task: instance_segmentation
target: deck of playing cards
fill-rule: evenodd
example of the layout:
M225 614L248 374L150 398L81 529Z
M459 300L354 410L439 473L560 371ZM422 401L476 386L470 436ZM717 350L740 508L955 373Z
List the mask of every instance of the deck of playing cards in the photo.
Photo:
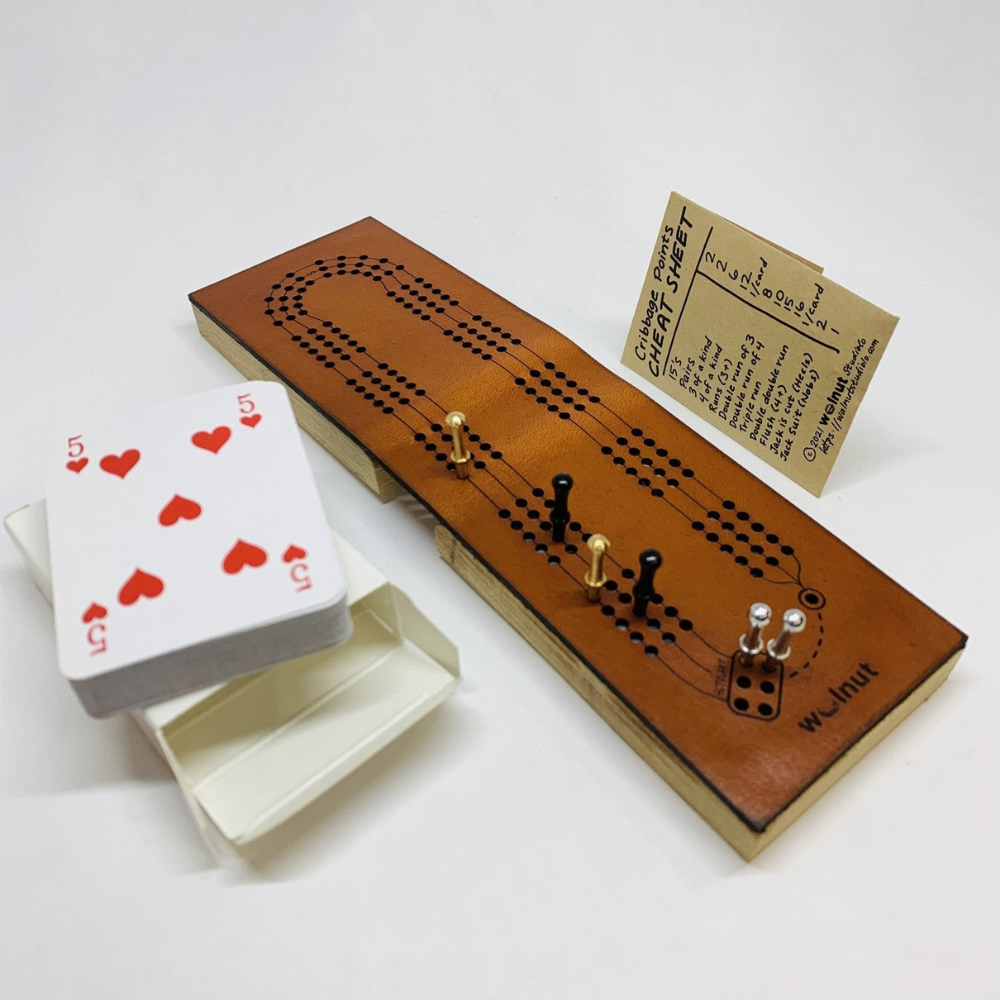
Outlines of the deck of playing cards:
M59 665L88 712L99 717L152 703L341 643L352 634L345 583L285 388L273 382L250 382L138 409L102 426L72 428L48 474L48 520Z

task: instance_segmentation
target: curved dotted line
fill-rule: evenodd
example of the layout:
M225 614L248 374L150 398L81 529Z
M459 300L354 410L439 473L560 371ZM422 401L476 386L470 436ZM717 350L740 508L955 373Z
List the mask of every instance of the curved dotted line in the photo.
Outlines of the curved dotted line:
M818 656L824 643L825 633L825 627L823 623L823 614L821 610L816 610L818 629L819 635L816 641L815 647L808 661L803 664L803 669L808 669L811 664ZM791 678L796 676L801 672L797 670L789 672L787 676Z

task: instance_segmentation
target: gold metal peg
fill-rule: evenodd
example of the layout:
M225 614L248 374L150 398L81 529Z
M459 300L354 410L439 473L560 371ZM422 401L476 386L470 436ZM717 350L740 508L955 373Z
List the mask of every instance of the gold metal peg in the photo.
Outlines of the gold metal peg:
M589 601L596 603L599 599L601 590L607 582L607 578L603 570L604 557L610 546L610 542L607 537L599 534L592 534L587 541L587 545L591 553L591 566L584 576L584 581Z
M445 416L445 424L450 428L452 439L452 450L449 457L455 468L456 475L461 479L465 479L469 477L471 455L465 443L464 436L465 415L458 411L452 411Z

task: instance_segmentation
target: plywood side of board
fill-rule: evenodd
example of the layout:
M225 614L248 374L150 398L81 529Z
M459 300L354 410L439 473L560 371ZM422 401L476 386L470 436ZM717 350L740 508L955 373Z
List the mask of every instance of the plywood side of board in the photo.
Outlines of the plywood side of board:
M249 379L276 381L286 385L297 420L303 429L386 503L405 492L394 478L360 446L323 414L319 413L311 402L289 385L258 357L246 349L215 321L194 304L193 311L200 335L241 373Z

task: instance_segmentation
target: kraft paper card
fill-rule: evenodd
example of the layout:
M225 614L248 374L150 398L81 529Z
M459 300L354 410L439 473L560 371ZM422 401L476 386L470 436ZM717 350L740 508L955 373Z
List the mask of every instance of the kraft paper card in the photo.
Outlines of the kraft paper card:
M820 268L675 193L670 197L625 347L622 362L819 497L898 319L824 277Z

